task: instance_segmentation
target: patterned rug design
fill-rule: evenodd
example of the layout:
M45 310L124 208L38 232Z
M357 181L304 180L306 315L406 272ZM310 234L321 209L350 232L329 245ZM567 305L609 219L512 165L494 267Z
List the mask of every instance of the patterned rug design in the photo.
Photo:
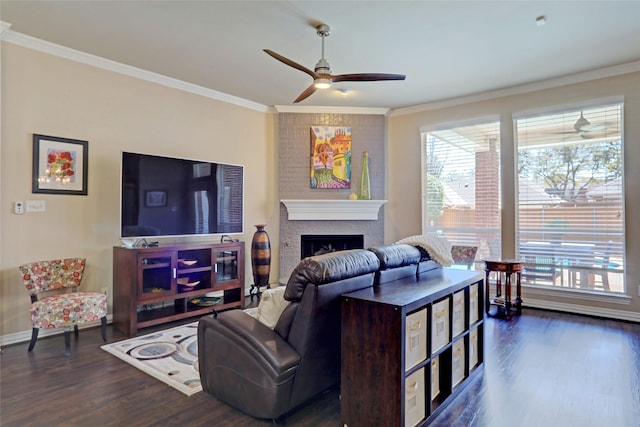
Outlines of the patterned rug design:
M159 380L173 387L187 395L191 395L202 390L198 369L197 348L197 330L198 322L192 323L102 346L102 349Z

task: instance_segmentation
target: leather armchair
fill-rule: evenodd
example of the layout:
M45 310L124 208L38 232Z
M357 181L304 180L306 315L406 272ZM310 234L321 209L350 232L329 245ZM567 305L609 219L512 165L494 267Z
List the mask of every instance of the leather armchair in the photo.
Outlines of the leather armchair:
M231 310L204 317L199 322L198 335L199 371L204 391L235 408L257 418L278 418L340 381L341 351L341 329L340 298L342 294L373 286L375 272L379 266L378 258L368 250L348 250L306 258L294 269L286 286L284 298L290 302L272 330L241 310Z

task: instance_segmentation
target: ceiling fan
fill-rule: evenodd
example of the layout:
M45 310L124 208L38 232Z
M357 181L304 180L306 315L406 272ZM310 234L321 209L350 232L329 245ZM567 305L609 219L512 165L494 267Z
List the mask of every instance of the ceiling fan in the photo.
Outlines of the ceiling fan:
M606 128L605 124L591 124L591 122L584 117L583 111L581 111L580 116L573 125L574 131L555 132L561 134L567 134L578 135L584 139L589 139L600 133L604 132ZM592 132L595 134L590 134Z
M313 71L269 49L264 49L265 52L274 58L283 63L301 71L311 76L314 80L311 86L310 86L298 96L294 102L295 104L307 98L318 89L326 89L330 87L333 82L344 82L396 80L404 80L407 76L398 74L368 73L345 74L331 75L332 70L329 63L324 56L324 47L325 37L329 36L330 32L329 26L325 24L316 25L317 35L322 38L322 56L316 65Z
M574 129L578 132L588 132L601 131L605 130L605 124L600 124L592 125L584 116L581 110L580 116L574 124Z

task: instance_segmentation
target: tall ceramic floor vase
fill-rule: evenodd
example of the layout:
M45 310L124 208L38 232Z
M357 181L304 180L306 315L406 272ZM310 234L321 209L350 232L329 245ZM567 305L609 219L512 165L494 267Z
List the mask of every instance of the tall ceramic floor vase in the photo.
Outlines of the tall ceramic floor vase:
M256 294L260 296L260 288L265 287L269 285L269 280L271 257L271 252L269 236L268 235L264 228L264 224L254 225L257 229L253 236L251 248L251 257L253 273L254 283L251 288L251 291L256 290Z

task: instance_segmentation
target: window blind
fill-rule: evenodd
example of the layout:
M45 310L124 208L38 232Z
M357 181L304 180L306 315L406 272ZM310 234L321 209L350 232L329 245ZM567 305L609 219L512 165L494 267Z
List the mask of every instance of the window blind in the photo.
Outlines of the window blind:
M477 259L501 256L500 207L500 150L499 121L491 120L486 122L448 126L444 129L423 132L423 203L424 232L446 237L453 245L478 246Z
M569 286L594 288L600 286L603 290L623 292L622 275L624 264L623 146L622 133L622 104L616 103L585 108L571 108L564 111L520 117L515 120L517 152L517 246L519 257L526 260L530 269L544 267L562 270L560 277ZM614 288L603 279L601 284L594 283L594 276L607 274L606 280L618 272L620 285ZM575 278L579 275L584 276L579 284Z

